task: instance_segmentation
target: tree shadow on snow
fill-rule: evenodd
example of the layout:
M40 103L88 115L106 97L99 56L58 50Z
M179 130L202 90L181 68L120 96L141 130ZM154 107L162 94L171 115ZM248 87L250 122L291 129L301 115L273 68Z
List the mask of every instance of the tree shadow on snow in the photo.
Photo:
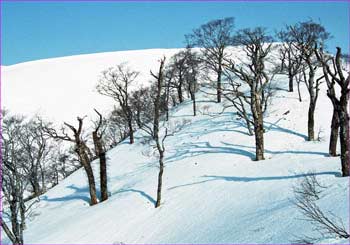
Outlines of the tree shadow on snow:
M295 154L312 155L318 155L325 156L325 157L329 156L327 153L314 151L304 151L292 150L276 151L265 149L265 153L272 154ZM236 144L227 143L225 142L221 142L222 144L233 147L247 148L252 150L253 153L254 151L254 158L255 156L255 147Z
M309 173L292 175L282 176L278 176L256 177L244 177L232 176L228 176L206 175L200 177L202 178L207 178L206 180L190 183L176 186L168 188L168 190L170 190L188 186L196 185L208 182L216 181L220 181L220 180L224 181L233 182L247 182L266 181L270 181L283 180L300 178L313 175L319 176L320 175L334 175L335 177L339 177L342 175L338 172L334 172L328 171L330 172Z
M156 204L155 198L154 200L150 195L149 195L145 192L140 190L132 189L121 189L121 190L114 192L113 195L116 194L130 192L138 193L139 194L154 205Z
M69 195L61 197L52 198L48 198L46 195L41 198L43 200L50 202L58 202L74 200L82 200L88 203L90 203L90 199L88 189L87 187L81 188L77 187L73 185L70 185L66 187L66 188L74 190L75 192Z
M214 146L212 145L208 142L198 142L194 143L187 143L182 145L176 149L175 153L171 156L166 158L166 162L171 162L181 160L189 157L198 156L205 154L210 154L215 153L213 154L221 153L232 154L241 155L251 158L249 159L253 159L255 158L255 154L249 151L247 151L243 149L233 148L234 147Z

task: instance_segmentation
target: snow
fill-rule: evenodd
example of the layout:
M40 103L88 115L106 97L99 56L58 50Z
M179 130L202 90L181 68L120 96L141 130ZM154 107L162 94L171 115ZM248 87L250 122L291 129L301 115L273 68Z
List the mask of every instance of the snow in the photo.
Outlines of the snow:
M349 178L340 178L340 159L328 156L328 141L332 107L326 95L325 83L321 90L316 111L316 136L320 129L321 141L307 142L307 92L302 84L303 102L299 102L297 92L286 92L288 84L286 76L279 76L275 78L280 89L273 100L265 120L266 129L265 138L266 160L257 162L252 160L255 154L254 137L248 136L242 122L237 119L234 110L225 110L222 114L222 104L214 103L212 97L202 92L197 95L199 112L197 117L192 116L192 103L188 100L171 111L170 122L171 128L186 123L183 128L165 141L166 155L161 208L155 209L158 168L157 154L153 147L144 142L142 131L137 131L134 145L128 145L127 140L108 152L108 175L110 199L91 208L88 203L89 197L86 178L82 169L77 171L41 197L41 201L31 216L24 235L26 243L77 243L81 244L96 243L102 244L137 243L291 243L300 235L315 235L311 225L305 221L294 204L293 186L297 185L305 175L315 172L319 181L327 187L321 194L320 205L324 211L331 211L343 220L345 227L349 227ZM7 67L4 71L4 103L7 108L19 112L34 113L40 106L44 115L61 120L73 120L76 115L86 113L94 107L105 108L112 105L111 101L93 91L97 76L101 70L125 60L133 67L142 72L140 83L149 79L148 70L157 68L157 60L165 53L168 57L177 50L145 50L86 55L30 62ZM325 243L349 243L349 241L331 238L319 241ZM98 183L98 162L94 162L95 174ZM290 113L283 115L288 109Z

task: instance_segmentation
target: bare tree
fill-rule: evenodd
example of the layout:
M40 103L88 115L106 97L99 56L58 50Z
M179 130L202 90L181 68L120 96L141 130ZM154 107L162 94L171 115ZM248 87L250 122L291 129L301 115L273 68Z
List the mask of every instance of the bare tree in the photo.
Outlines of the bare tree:
M30 177L29 182L33 192L33 196L38 196L46 191L45 168L45 164L49 161L51 156L50 151L52 151L53 146L42 128L50 124L44 122L40 117L36 117L38 118L32 119L24 124L23 137L20 138L20 143L27 158L27 162L24 167Z
M241 119L243 119L246 125L248 132L250 136L254 135L254 133L252 127L254 125L254 121L253 120L248 113L251 110L246 108L250 105L250 95L241 91L242 83L236 81L236 77L232 75L230 69L226 69L224 73L227 81L225 82L227 83L223 90L223 96L224 96L226 100L230 102L230 105L224 105L224 110L228 108L233 107L236 109L238 117Z
M24 244L23 232L26 227L26 219L30 209L38 201L32 201L30 205L26 205L25 200L25 190L26 192L31 176L32 172L28 171L27 166L28 156L21 143L22 138L25 137L25 132L28 130L25 126L25 117L8 115L8 112L2 111L1 151L2 159L1 179L2 195L2 205L0 225L13 244ZM9 225L7 220L9 220Z
M179 51L178 53L174 54L171 58L171 60L166 73L164 77L169 82L165 83L170 85L166 87L169 88L175 88L177 92L179 103L182 103L184 100L185 75L186 73L186 64L188 53L185 51Z
M189 92L191 100L192 100L193 108L193 115L196 116L196 93L198 90L198 80L200 73L201 59L200 61L199 55L195 52L194 52L189 48L186 49L187 55L186 64L185 62L186 67L185 78L188 92Z
M330 142L329 150L331 155L336 155L336 148L339 129L340 129L341 162L342 168L342 176L349 176L350 172L349 137L349 115L347 107L348 107L349 93L349 86L350 80L349 73L347 77L344 74L341 61L341 50L338 46L335 58L334 56L330 57L323 53L322 46L319 50L315 49L316 56L322 65L324 75L328 89L327 91L327 95L331 101L333 106L333 114L332 118ZM340 95L337 95L336 90L336 84L340 89Z
M165 57L160 60L159 70L155 75L151 70L151 74L156 80L156 86L154 102L154 107L153 130L153 134L156 145L159 155L159 170L158 179L157 194L157 198L155 208L159 207L161 203L162 181L164 169L164 154L165 150L164 141L168 135L166 127L164 137L160 137L160 118L161 96L163 87L164 79L164 71Z
M294 187L295 200L294 203L299 210L303 214L304 218L312 224L315 231L319 232L321 236L328 235L334 237L338 237L348 239L350 236L343 223L340 219L330 212L325 213L318 205L317 202L320 198L320 194L326 187L321 185L317 179L314 173L310 173L305 175L299 185ZM304 237L296 242L309 243L314 243L318 239L310 237Z
M269 76L265 67L266 56L270 53L272 46L272 38L266 34L266 32L264 28L259 27L254 29L244 29L238 32L236 38L236 43L242 45L249 61L249 63L244 63L238 66L233 60L228 60L229 64L227 66L228 71L231 72L249 87L249 94L242 97L240 93L234 90L238 89L239 85L233 88L233 92L238 96L238 103L243 103L239 101L241 97L249 104L253 119L256 148L256 160L264 160L264 138L263 134L264 132L263 115L267 108L268 101L272 94L270 84L273 76ZM243 117L246 113L242 113Z
M102 137L104 133L104 131L101 127L103 123L103 118L101 114L95 109L95 112L98 114L99 118L97 125L95 129L92 134L94 144L95 154L99 158L100 164L100 181L101 197L101 201L104 201L108 199L107 175L106 151L104 147L103 146Z
M295 47L300 53L302 61L306 64L307 70L303 70L304 81L307 87L309 94L310 102L309 100L308 121L308 141L312 141L315 140L314 127L314 114L319 91L322 77L315 79L315 72L318 67L317 60L315 60L314 52L315 50L315 45L321 44L328 39L330 35L323 26L319 24L312 21L305 22L301 22L291 26L287 26L292 40L295 45Z
M223 66L223 62L226 56L225 52L228 46L233 44L232 34L234 26L234 18L230 17L232 18L227 18L214 20L202 25L198 28L193 30L193 33L186 36L187 41L191 47L196 46L200 47L203 55L203 61L208 69L216 73L217 79L216 78L217 96L217 102L221 102L221 98L222 90L221 85Z
M133 115L130 105L130 84L135 81L140 72L133 71L123 63L118 65L114 68L110 68L102 73L102 77L100 80L98 85L96 86L97 90L100 94L108 96L114 99L119 105L128 124L129 130L130 144L134 143Z
M72 132L74 136L69 136L66 132L64 127L60 135L55 129L46 127L44 128L45 132L53 138L57 140L61 140L74 143L75 147L74 151L75 151L78 156L80 164L82 165L87 175L88 182L89 186L90 198L90 205L94 205L98 203L97 199L95 182L93 170L91 164L90 150L82 136L83 122L83 118L77 117L78 122L78 126L77 128L65 122L64 125L69 128Z
M132 107L135 115L134 117L137 125L140 129L144 131L153 138L154 138L154 130L153 126L154 116L154 92L157 88L153 85L151 85L151 86L147 88L143 88L143 87L135 91L134 92L132 96Z
M295 48L295 44L292 36L290 31L288 30L282 30L277 33L277 36L280 40L282 42L279 49L279 53L281 62L281 72L285 73L288 75L289 83L289 92L293 92L294 88L294 83L295 77L300 71L300 67L302 63L300 52Z

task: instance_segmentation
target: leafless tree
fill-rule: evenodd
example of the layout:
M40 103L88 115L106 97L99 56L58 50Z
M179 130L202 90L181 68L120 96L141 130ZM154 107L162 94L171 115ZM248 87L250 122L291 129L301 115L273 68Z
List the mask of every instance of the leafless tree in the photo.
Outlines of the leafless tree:
M164 79L168 80L169 81L165 84L169 84L168 89L172 88L176 89L179 102L181 104L184 100L185 79L186 69L186 64L188 53L185 51L179 51L179 52L173 55L170 60L170 64L168 65L166 75L165 73Z
M129 135L129 129L127 121L124 116L123 112L120 108L114 107L114 109L112 110L108 116L106 122L105 120L106 125L104 125L105 129L105 140L103 143L105 144L105 148L111 148L115 146L122 141L126 139Z
M185 65L186 66L185 79L188 92L189 92L193 107L193 115L196 116L196 93L198 90L198 80L200 75L201 63L198 53L194 52L189 48L186 49L187 55L187 57Z
M29 182L33 192L33 197L40 195L46 191L46 181L45 177L46 171L46 164L50 162L51 152L53 148L53 144L44 132L43 127L50 125L42 120L39 116L35 118L30 120L24 124L23 136L19 140L23 150L27 158L27 162L24 166L24 168L30 176Z
M46 127L44 129L47 134L53 138L57 140L61 140L69 142L74 143L74 149L79 159L80 164L82 165L87 175L88 182L89 186L90 198L90 205L94 205L98 203L97 199L95 182L93 170L91 164L92 157L91 156L90 150L82 136L83 124L83 118L77 117L78 123L78 127L76 128L70 124L65 122L64 125L70 129L73 134L71 137L67 132L63 126L60 134L53 128Z
M272 48L272 38L266 34L266 32L264 28L259 27L254 29L244 29L238 32L237 36L235 37L236 43L242 45L247 56L249 63L245 63L238 65L231 59L227 59L228 63L226 67L228 71L233 73L237 78L248 86L249 90L248 95L241 94L236 90L240 87L239 83L233 87L233 93L238 96L238 102L233 103L243 103L242 98L249 104L253 119L256 148L256 160L264 160L264 122L263 124L264 111L266 111L268 101L272 94L271 95L270 83L273 77L268 75L265 65L266 59ZM241 111L243 117L245 113Z
M197 46L201 48L202 53L203 57L203 61L206 65L207 68L215 73L217 77L216 81L217 93L217 102L221 102L221 95L222 93L221 88L223 65L224 60L226 56L225 52L228 46L233 44L232 34L234 26L234 18L230 17L232 18L227 18L214 20L202 25L198 28L193 30L193 33L186 35L187 42L191 46Z
M319 232L321 236L328 235L334 237L338 237L348 239L350 238L349 234L340 218L336 217L335 215L330 212L325 212L318 206L317 201L321 198L320 195L326 187L321 185L317 179L314 173L310 173L305 175L299 185L294 187L295 200L294 203L299 210L302 214L304 218L312 224L315 231ZM297 242L309 243L313 243L317 239L310 237L304 237Z
M101 201L104 201L108 199L107 175L107 167L106 154L106 150L103 145L102 139L104 132L103 128L102 127L103 122L103 118L101 114L95 108L95 111L98 115L99 118L96 126L95 129L92 133L93 142L94 142L95 155L98 156L100 163L100 183L101 197Z
M132 98L132 107L135 115L134 117L137 125L140 129L144 131L153 138L154 138L154 129L153 125L154 119L154 92L158 88L152 84L150 87L146 88L141 88L135 91L134 92Z
M100 80L98 85L96 86L97 90L100 94L108 96L114 99L119 105L123 114L122 114L126 120L128 125L129 129L130 144L134 143L133 115L130 105L130 86L135 80L139 74L139 72L133 71L123 63L118 65L114 68L110 68L102 73L102 77Z
M26 168L28 157L25 152L21 143L21 139L25 136L24 133L27 129L25 127L24 117L10 115L6 112L2 110L2 129L1 134L2 174L1 178L2 184L2 205L0 225L13 244L24 244L23 232L26 227L26 219L29 211L36 201L32 201L28 207L26 204L24 195L29 183L31 176L31 172L28 172ZM9 225L6 219L8 219L10 224Z
M336 156L336 148L339 129L340 129L340 138L341 154L342 176L349 176L350 172L349 135L349 115L348 111L349 91L350 91L349 86L350 80L349 73L346 78L343 71L341 60L341 48L337 47L337 52L335 57L324 54L322 47L318 50L316 47L315 51L316 55L322 66L324 76L328 88L327 95L331 101L333 106L333 113L331 127L331 131L329 151L331 155ZM336 90L336 84L340 89L340 95L337 95Z
M317 59L315 59L314 50L315 52L315 45L324 43L328 39L330 35L323 26L319 24L312 21L308 21L306 22L301 22L294 25L288 26L288 30L291 38L296 48L300 53L302 61L306 64L307 70L303 70L304 81L307 87L309 94L310 102L309 100L308 121L308 141L312 141L315 140L314 127L314 114L318 97L322 77L315 79L315 72L318 67Z
M288 75L289 83L289 92L293 92L294 88L294 82L296 75L300 72L300 68L302 64L302 60L301 55L298 49L296 47L295 49L295 44L292 36L289 30L288 29L286 30L282 30L277 33L277 36L282 43L281 44L279 49L279 53L281 62L281 72L285 73Z
M168 134L166 127L165 130L164 136L160 137L160 119L161 113L160 109L161 105L161 97L162 91L164 87L163 85L164 81L164 73L165 57L160 60L160 64L158 72L155 75L151 70L151 74L156 80L156 86L154 102L153 134L156 145L159 155L159 172L158 176L157 197L155 208L160 207L161 201L162 183L164 168L164 159L165 147L164 142Z
M230 104L228 105L224 105L224 109L231 108L229 107L234 107L236 110L239 118L244 120L246 126L248 131L248 133L250 136L254 135L254 132L252 128L254 124L254 122L250 115L249 116L250 109L248 109L250 102L250 98L249 94L246 93L241 91L242 83L237 81L236 78L229 69L225 69L224 76L225 74L226 81L226 85L223 90L223 95L226 100L230 102Z

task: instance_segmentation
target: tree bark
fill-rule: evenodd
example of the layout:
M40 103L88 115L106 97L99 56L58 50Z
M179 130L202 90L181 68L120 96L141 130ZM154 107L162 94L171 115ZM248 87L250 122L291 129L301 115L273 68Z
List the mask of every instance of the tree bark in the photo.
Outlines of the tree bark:
M289 92L293 92L294 91L293 88L294 87L293 84L294 77L290 72L288 76L289 78Z
M341 155L342 175L344 177L349 176L350 172L350 160L349 149L350 145L349 140L349 115L347 112L347 105L343 105L339 114L340 130L340 135Z
M264 157L264 135L263 137L264 132L262 118L259 118L258 122L254 125L255 134L256 150L256 161L262 160L266 159Z
M134 134L133 130L132 119L128 118L129 136L130 134L129 138L130 140L130 144L133 144L134 142Z
M312 101L310 101L308 113L308 141L313 141L314 139L314 118L315 104L313 103L311 98L309 99Z
M222 69L222 65L220 61L219 64L219 68L217 74L217 102L220 103L221 101L221 92L222 94L221 87L221 83Z
M94 131L93 134L93 140L94 142L96 155L98 155L100 163L100 181L101 197L101 201L104 201L108 199L108 195L107 178L107 169L106 158L106 154L103 148L102 141L101 143L101 139L98 135L98 132Z
M96 188L94 176L90 161L90 160L85 151L84 146L78 146L78 153L81 163L82 164L87 175L89 187L90 197L90 204L91 206L96 204L98 203L97 198L96 192Z
M159 207L161 203L161 199L162 183L162 178L164 170L164 164L163 160L164 156L164 151L157 146L158 147L159 155L159 172L158 177L157 194L157 198L155 206L155 208Z
M337 156L337 144L339 133L339 117L338 113L334 108L333 113L331 125L331 132L330 137L329 152L330 156Z

